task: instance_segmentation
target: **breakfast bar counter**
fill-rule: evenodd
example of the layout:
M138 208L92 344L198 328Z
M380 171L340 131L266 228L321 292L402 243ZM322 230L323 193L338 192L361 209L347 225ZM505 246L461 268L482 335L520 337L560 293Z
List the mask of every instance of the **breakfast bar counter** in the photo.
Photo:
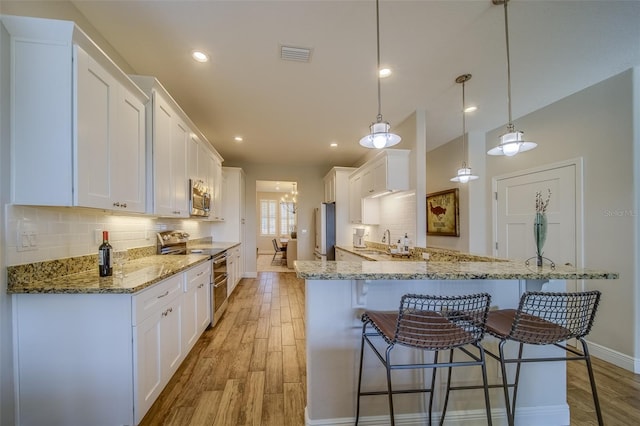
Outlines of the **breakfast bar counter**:
M567 291L567 280L577 280L579 288L583 280L609 280L619 278L617 273L579 269L565 265L537 267L518 262L487 258L488 261L472 262L454 261L335 261L295 261L297 276L306 280L307 398L306 425L354 424L362 324L360 317L364 309L398 311L401 296L409 293L451 296L485 292L491 294L491 308L517 308L521 294L527 291ZM570 414L566 399L566 371L564 362L528 363L522 367L516 424L569 425ZM487 424L482 390L468 390L451 393L446 419L464 425ZM394 397L396 421L405 424L427 424L428 394L407 394ZM386 395L362 398L361 423L369 425L383 425L389 422ZM371 352L365 351L363 374L363 390L386 390L385 369ZM413 370L394 373L394 389L425 386L431 371ZM507 424L502 390L493 388L490 392L494 424ZM471 368L454 372L452 386L481 385L480 370ZM402 347L394 349L396 361L418 362L433 355ZM443 401L442 383L439 379L435 391L434 420L438 420ZM558 352L556 347L525 348L525 355L546 356ZM497 363L490 358L487 362L489 381L494 384L500 381ZM496 350L497 340L486 336L482 343L486 348ZM507 355L512 355L518 346L506 344Z

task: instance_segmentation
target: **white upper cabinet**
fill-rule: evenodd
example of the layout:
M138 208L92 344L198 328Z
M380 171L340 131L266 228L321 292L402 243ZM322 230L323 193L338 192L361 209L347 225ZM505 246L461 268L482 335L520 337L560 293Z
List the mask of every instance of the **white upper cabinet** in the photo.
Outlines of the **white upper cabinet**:
M409 150L398 150L388 149L382 151L373 159L365 164L359 169L362 173L361 197L365 198L379 196L389 192L407 190L409 189Z
M152 214L168 217L189 217L189 179L203 180L215 198L217 185L221 185L221 175L216 181L216 166L221 167L222 159L177 103L155 77L132 75L131 79L143 89L151 98L151 105L147 107L147 161L153 165L152 170L147 176L147 187L152 190L146 196L151 201L148 210ZM214 215L215 204L208 219L216 220Z
M154 76L130 76L151 98L151 104L147 104L147 160L153 166L147 175L148 201L148 212L157 215L167 217L189 217L189 196L188 191L187 154L191 136L191 131L188 125L188 119L177 104L166 90Z
M89 207L130 212L145 212L145 119L144 106L148 98L73 22L14 16L3 16L2 21L10 36L10 78L13 91L10 103L11 121L11 149L13 154L11 172L11 200L14 204Z

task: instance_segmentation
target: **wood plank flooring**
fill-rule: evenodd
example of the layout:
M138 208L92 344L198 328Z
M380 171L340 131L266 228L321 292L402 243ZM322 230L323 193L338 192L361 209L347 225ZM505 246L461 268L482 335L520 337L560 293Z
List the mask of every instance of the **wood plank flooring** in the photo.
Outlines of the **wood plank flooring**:
M171 425L261 426L304 426L304 410L306 398L304 299L304 282L296 278L294 273L259 272L257 279L243 279L232 295L227 312L216 327L205 332L142 421L141 426ZM605 425L622 426L640 424L640 376L599 360L594 359L594 367ZM581 362L569 362L567 367L568 399L571 411L571 426L597 425L586 369Z

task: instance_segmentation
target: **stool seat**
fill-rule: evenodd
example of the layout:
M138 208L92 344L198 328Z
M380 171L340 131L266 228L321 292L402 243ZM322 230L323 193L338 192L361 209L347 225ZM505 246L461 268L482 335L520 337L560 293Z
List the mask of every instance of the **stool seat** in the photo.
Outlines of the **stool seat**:
M429 425L432 420L433 403L437 368L444 367L448 368L446 394L439 424L443 423L451 390L464 389L451 387L451 367L474 366L481 366L482 372L485 403L488 425L492 424L484 350L480 344L485 332L485 324L490 304L490 295L486 293L472 295L458 296L434 296L410 294L402 296L399 310L395 312L366 310L361 317L363 323L358 388L358 397L356 409L356 426L359 420L361 396L387 394L389 404L390 424L394 426L393 395L411 393L430 393L429 404ZM362 391L363 362L365 341L386 369L387 391ZM431 388L405 389L394 391L392 387L391 371L397 369L420 369L432 368ZM433 362L405 364L393 362L391 354L396 344L403 346L433 352ZM438 352L449 350L449 362L438 363ZM384 354L372 341L379 337L387 344ZM454 349L467 355L465 360L453 362ZM477 352L470 350L469 345L475 347Z
M589 351L584 337L590 332L601 295L599 291L564 293L526 292L521 297L518 309L507 309L492 311L487 315L486 332L500 339L498 355L486 349L486 353L500 363L508 424L514 426L517 394L522 363L537 362L585 360L590 380L591 388L599 426L603 423ZM563 349L567 355L539 358L533 357L525 358L522 353L525 345L553 345ZM504 346L509 340L519 343L517 358L509 358L505 356ZM509 384L506 367L509 363L516 363L514 380ZM568 340L574 338L581 343L582 351L563 343ZM513 396L509 395L509 388L513 388Z
M539 317L523 313L518 314L518 311L514 309L503 309L505 310L490 311L487 318L486 327L487 332L495 337L502 339L508 338L515 341L531 344L551 344L567 340L572 337L572 332L567 328ZM514 330L514 325L516 321L516 317L518 317L518 323Z
M476 339L474 335L451 321L445 316L436 312L422 312L419 316L405 313L405 321L398 333L395 343L427 350L445 350L454 347L473 343ZM397 312L366 311L363 315L362 320L367 321L378 331L387 343L392 343L396 334L399 316ZM411 326L407 325L410 320Z

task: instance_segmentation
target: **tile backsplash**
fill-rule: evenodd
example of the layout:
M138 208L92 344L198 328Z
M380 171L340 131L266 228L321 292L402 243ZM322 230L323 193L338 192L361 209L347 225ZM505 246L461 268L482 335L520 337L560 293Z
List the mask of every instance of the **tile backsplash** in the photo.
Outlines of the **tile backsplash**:
M42 207L9 205L5 206L5 249L7 265L16 265L57 259L95 254L101 241L96 244L96 233L101 240L101 230L109 231L110 243L117 249L128 249L156 244L156 232L168 229L182 229L189 233L192 239L211 236L212 228L211 223L200 220L156 218L139 215L123 216L100 210L79 208Z
M414 191L405 191L384 196L379 198L379 225L363 225L354 227L364 227L366 230L365 241L370 241L380 243L386 229L389 229L391 237L391 243L395 244L398 240L404 238L405 232L410 240L410 246L414 246L416 239L416 197Z

